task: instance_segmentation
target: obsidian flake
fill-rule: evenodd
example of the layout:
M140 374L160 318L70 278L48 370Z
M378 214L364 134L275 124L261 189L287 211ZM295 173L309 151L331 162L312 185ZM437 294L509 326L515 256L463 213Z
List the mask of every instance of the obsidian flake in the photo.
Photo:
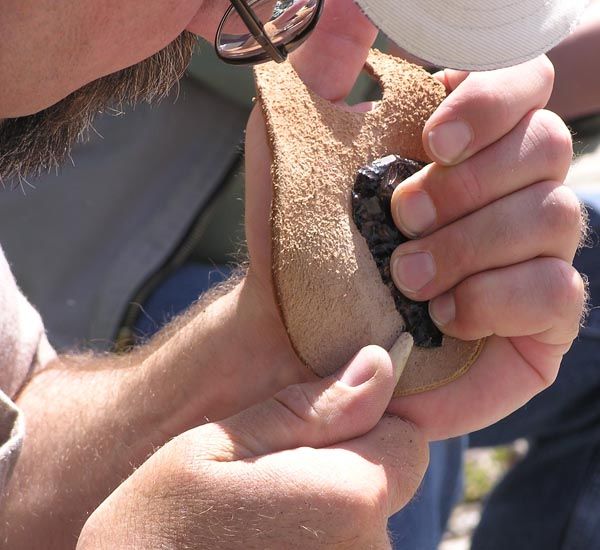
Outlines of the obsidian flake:
M428 348L441 346L443 336L429 316L427 302L416 302L406 297L397 289L392 280L390 270L390 257L395 248L408 240L395 226L391 213L391 197L397 185L424 167L423 164L394 155L389 155L359 169L352 193L352 209L354 222L367 243L376 263L383 281L392 294L397 310L406 322L407 329L413 337L417 346Z

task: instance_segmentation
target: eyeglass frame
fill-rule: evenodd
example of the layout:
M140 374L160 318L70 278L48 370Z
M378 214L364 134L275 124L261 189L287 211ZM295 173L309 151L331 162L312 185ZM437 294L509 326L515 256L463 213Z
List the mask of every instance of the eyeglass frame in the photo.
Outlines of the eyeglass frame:
M231 4L223 16L217 29L214 42L215 51L219 59L229 64L236 65L251 65L258 64L272 60L278 63L284 62L287 58L288 54L302 44L314 29L320 17L325 0L317 0L317 7L311 20L305 28L294 38L277 46L273 42L266 33L263 24L254 12L246 0L230 0ZM219 50L218 44L220 36L227 19L235 10L253 37L262 49L248 58L229 58L222 55Z

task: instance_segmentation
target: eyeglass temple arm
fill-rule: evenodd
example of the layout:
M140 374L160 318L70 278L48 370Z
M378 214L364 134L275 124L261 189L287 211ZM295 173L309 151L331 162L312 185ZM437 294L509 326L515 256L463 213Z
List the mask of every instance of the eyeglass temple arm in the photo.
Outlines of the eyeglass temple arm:
M280 63L286 60L287 56L285 49L280 49L276 47L265 32L263 24L250 7L242 0L230 0L233 6L246 26L258 43L274 61Z

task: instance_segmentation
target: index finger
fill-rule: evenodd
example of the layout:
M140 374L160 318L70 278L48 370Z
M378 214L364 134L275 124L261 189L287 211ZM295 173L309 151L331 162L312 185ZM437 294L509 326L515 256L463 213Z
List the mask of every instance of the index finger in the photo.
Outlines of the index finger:
M554 81L554 67L546 56L542 56L515 67L482 73L467 73L455 71L446 71L439 76L449 92L448 96L425 125L423 136L425 150L434 161L444 165L455 165L465 160L494 143L515 128L531 110L544 108L550 98Z

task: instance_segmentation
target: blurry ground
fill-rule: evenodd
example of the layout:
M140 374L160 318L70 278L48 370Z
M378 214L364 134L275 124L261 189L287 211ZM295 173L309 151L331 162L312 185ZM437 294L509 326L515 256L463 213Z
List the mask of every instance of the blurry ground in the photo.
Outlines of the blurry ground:
M456 507L450 519L448 529L438 550L469 550L472 533L479 521L484 498L512 464L523 456L527 449L526 441L517 441L514 445L507 447L502 447L486 449L472 449L466 452L465 471L465 492L464 501Z

